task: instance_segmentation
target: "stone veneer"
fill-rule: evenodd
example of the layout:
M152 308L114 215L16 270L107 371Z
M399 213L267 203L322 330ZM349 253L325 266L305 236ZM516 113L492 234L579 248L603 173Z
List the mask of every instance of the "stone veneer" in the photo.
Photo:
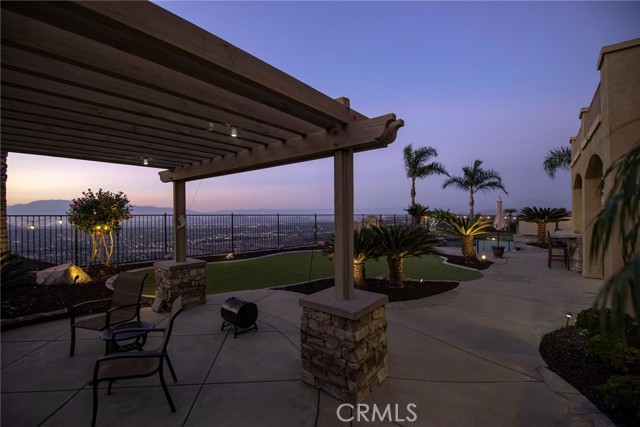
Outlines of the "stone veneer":
M156 296L167 302L170 305L179 295L183 295L183 305L186 309L206 303L206 278L205 273L206 261L187 258L186 262L166 261L159 261L154 263L156 278Z
M581 235L576 240L576 242L572 252L570 263L570 270L576 272L580 274L582 273L583 261L583 240Z
M388 373L387 356L387 326L385 308L388 296L355 289L355 297L347 300L337 300L334 295L334 289L332 288L299 299L303 308L301 326L302 380L345 402L353 404L359 403L386 379Z

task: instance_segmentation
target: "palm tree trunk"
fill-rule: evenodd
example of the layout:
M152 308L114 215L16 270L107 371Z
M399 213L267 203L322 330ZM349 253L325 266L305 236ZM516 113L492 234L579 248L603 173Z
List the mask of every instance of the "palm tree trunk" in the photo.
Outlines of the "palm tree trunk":
M546 238L546 227L547 223L543 222L538 222L537 225L537 243L542 246L545 242Z
M474 214L474 195L473 191L470 191L469 205L470 211L470 218L473 218Z
M396 258L388 257L387 260L388 262L390 287L395 288L400 288L404 286L402 282L403 276L403 258Z
M462 255L464 256L466 262L474 263L478 261L474 246L474 236L461 236Z
M360 289L366 289L366 280L365 263L361 262L354 262L353 266L354 268L354 282L355 288Z
M411 194L410 192L411 198L411 206L415 205L416 190L415 189L415 177L412 177L411 180Z

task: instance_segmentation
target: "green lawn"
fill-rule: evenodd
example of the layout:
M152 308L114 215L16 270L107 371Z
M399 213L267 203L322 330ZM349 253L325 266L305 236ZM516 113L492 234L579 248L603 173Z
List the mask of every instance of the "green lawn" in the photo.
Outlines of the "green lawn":
M227 262L209 263L206 268L207 282L207 294L244 290L258 289L276 286L280 286L308 281L311 269L311 279L333 277L333 264L318 251L312 252L308 251L281 254L259 258ZM433 256L424 256L420 258L413 258L405 260L405 275L411 278L429 280L446 280L465 281L478 279L483 276L478 272L460 268L444 264L441 258ZM387 266L386 259L382 258L378 261L371 261L366 264L366 272L369 277L387 274ZM151 295L155 293L155 274L153 269L148 269L149 275L146 281L143 293Z

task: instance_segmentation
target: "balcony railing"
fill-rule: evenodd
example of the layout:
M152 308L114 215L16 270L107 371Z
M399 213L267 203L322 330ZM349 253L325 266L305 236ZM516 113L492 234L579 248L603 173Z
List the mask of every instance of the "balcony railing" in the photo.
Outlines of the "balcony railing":
M253 215L237 214L207 214L203 215L187 215L187 256L192 257L202 257L235 252L247 252L289 249L299 247L312 247L331 238L334 232L334 216L330 214L257 214ZM37 270L58 264L69 263L84 266L88 264L91 248L90 237L70 224L66 215L7 215L7 223L10 253L23 257L28 269ZM173 252L172 214L157 215L137 215L122 224L118 232L113 234L116 241L112 262L116 264L148 262L170 258ZM385 215L369 215L359 214L353 219L357 223L379 221L389 224L410 224L411 219L407 214Z

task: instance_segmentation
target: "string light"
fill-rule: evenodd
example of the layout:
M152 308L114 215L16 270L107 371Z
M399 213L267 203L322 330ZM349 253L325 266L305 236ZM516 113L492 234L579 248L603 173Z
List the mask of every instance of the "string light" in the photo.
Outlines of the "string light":
M144 157L143 160L143 165L145 165L145 166L149 164L149 159L148 157Z
M237 137L238 129L236 126L231 126L230 132L230 136L233 137Z

